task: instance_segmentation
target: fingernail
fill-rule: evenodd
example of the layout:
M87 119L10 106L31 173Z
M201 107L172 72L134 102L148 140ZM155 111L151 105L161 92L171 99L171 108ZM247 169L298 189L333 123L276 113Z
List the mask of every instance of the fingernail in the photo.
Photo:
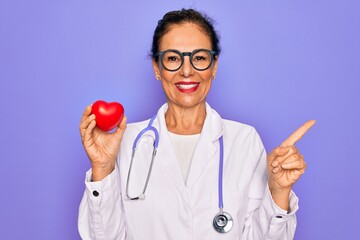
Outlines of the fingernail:
M282 167L285 168L289 167L289 164L283 164Z
M279 164L280 163L276 160L272 162L272 166L275 167L277 167Z
M276 173L278 169L279 168L275 168L271 171L274 173Z

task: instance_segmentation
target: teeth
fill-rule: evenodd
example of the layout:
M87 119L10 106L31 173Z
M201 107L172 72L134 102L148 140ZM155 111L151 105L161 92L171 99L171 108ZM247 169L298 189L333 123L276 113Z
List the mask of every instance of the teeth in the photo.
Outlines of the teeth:
M187 85L183 84L185 85L179 84L177 84L177 86L178 88L186 90L196 87L198 84L185 84Z

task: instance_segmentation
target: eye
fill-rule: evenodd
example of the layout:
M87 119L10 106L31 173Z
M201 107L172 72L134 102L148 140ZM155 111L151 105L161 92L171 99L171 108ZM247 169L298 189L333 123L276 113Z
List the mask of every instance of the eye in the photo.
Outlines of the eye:
M178 56L174 55L170 56L167 56L166 61L172 62L176 62L180 60Z
M201 51L196 52L193 56L192 59L193 62L207 62L211 60L211 54L210 56L209 52L201 50Z
M207 59L203 56L195 56L194 60L197 61L204 61Z
M178 53L170 51L168 52L166 52L163 56L163 61L168 63L172 63L181 62L181 57Z

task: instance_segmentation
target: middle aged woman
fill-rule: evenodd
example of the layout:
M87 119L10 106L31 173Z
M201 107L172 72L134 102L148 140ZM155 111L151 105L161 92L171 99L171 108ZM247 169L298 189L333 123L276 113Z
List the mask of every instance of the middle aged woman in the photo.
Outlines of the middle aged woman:
M91 105L85 110L80 127L83 144L91 162L92 168L86 175L86 188L79 212L79 230L83 239L154 239L158 240L173 239L292 239L296 228L297 197L291 190L293 185L305 171L306 165L303 158L294 145L315 122L310 121L300 128L266 157L265 149L255 129L247 125L224 119L206 103L206 97L216 76L220 50L218 37L209 18L191 8L167 13L159 22L154 34L152 52L152 63L156 79L160 80L167 98L167 103L163 105L151 120L126 125L125 118L114 133L105 133L97 128L95 116L90 114ZM148 126L156 128L145 133L135 145L137 150L136 155L132 153L133 144L139 133ZM156 131L160 132L157 152L153 150L154 138L157 140Z

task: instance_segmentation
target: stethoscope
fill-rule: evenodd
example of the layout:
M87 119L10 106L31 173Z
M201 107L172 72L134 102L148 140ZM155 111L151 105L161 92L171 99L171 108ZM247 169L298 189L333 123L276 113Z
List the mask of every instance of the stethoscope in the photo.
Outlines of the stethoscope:
M152 126L153 123L156 117L156 115L151 118L151 119L147 127L142 130L137 136L134 141L132 149L131 161L129 167L126 185L126 193L128 200L142 200L146 199L145 194L147 188L151 173L159 142L159 134L156 128ZM136 197L130 197L128 192L129 186L129 181L134 158L135 156L137 144L140 138L148 131L152 131L156 137L154 137L153 150L150 165L147 176L142 193ZM230 214L224 211L223 210L223 192L222 188L223 172L223 138L222 135L219 139L220 150L219 165L219 170L218 193L218 197L219 213L214 217L213 222L213 227L217 232L221 233L225 233L229 232L232 228L233 224L233 220Z

